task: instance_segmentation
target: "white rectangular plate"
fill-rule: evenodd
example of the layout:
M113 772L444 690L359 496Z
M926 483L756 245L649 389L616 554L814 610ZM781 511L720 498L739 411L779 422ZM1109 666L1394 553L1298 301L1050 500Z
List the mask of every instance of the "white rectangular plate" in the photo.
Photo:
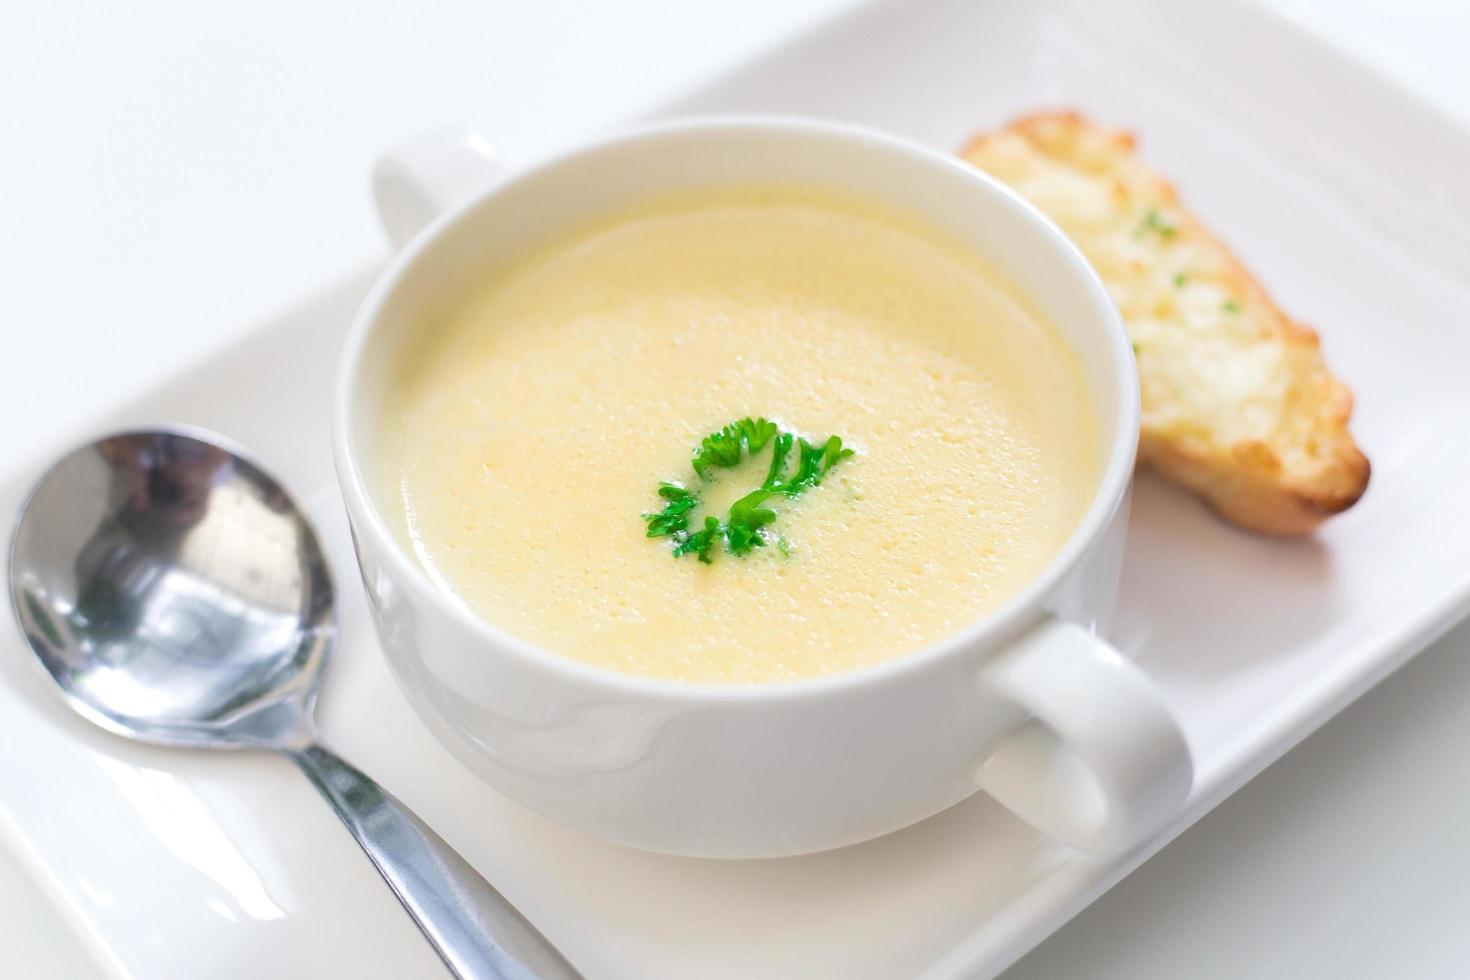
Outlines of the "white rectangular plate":
M373 269L266 325L245 342L108 415L101 426L174 419L213 427L249 445L306 497L332 543L346 634L321 704L325 735L423 814L594 978L972 977L997 972L1453 622L1470 606L1470 520L1452 488L1470 486L1470 226L1470 140L1465 132L1265 11L1231 3L914 0L859 9L667 108L669 112L765 110L829 115L888 128L955 149L970 133L1040 107L1076 107L1140 133L1144 155L1176 180L1184 199L1231 243L1289 312L1322 329L1329 362L1359 392L1355 431L1375 464L1368 497L1309 542L1262 541L1216 522L1189 499L1145 476L1137 494L1117 642L1140 659L1182 718L1198 763L1196 791L1173 828L1133 854L1111 862L1088 861L1050 844L979 796L900 834L836 852L780 861L726 863L651 856L592 841L526 812L469 777L428 735L396 691L376 650L356 584L327 449L329 390L336 348ZM287 763L248 753L213 756L127 745L69 716L27 665L18 635L0 632L0 826L19 859L110 973L145 977L432 976L437 962L329 812ZM11 473L0 491L0 513L12 513L37 465Z

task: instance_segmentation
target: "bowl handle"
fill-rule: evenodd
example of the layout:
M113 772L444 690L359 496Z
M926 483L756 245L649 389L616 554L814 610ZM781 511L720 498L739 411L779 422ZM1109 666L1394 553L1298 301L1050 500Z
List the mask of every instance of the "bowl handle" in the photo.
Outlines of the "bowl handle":
M975 775L982 788L1013 812L1048 835L1087 853L1112 854L1128 848L1161 829L1178 811L1193 783L1193 766L1189 748L1175 718L1151 679L1120 653L1079 625L1048 618L982 669L979 682L985 691L1009 701L1030 715L1030 719L1001 738Z
M501 175L502 168L491 145L478 134L456 127L440 127L426 132L400 145L382 157L375 166L372 177L373 191L380 220L395 251L400 250L439 217L483 191Z

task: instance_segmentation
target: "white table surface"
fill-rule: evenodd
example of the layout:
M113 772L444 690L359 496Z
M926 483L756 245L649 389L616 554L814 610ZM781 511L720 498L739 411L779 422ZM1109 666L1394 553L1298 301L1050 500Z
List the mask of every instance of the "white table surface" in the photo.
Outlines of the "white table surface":
M659 0L594 5L576 0L433 0L429 3L265 0L238 7L164 0L144 4L0 2L0 448L6 461L42 452L106 404L186 364L333 275L361 267L384 251L367 200L365 163L396 139L438 122L464 122L506 145L530 145L628 116L670 91L709 75L851 0L746 0L738 4ZM1015 967L1009 977L1470 977L1470 625L1454 631L1210 815ZM1459 0L1272 0L1284 11L1470 125L1470 7ZM62 925L0 853L0 976L73 977L85 970Z

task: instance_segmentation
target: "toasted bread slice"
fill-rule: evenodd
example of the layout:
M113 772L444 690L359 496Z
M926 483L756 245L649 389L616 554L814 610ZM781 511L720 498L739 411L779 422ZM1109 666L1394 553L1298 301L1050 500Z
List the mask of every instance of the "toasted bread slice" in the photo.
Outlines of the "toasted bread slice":
M1325 366L1314 331L1287 318L1234 256L1180 203L1172 186L1138 160L1130 134L1098 127L1074 112L1033 115L971 141L962 156L1018 191L1054 220L1080 247L1107 285L1127 325L1137 356L1142 392L1141 460L1202 497L1225 517L1249 529L1281 535L1304 534L1359 500L1367 485L1371 467L1347 430L1353 397Z

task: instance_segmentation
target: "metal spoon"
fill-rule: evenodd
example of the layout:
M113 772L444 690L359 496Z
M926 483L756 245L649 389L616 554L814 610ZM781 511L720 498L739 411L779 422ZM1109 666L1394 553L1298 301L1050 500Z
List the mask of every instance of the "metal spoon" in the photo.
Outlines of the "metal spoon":
M337 630L331 576L311 525L282 487L261 469L205 432L128 431L99 440L64 457L41 478L20 513L10 550L10 585L15 611L32 649L69 704L87 719L119 735L172 746L271 749L294 761L331 804L453 974L462 978L575 978L580 975L515 908L405 806L320 743L311 716Z

